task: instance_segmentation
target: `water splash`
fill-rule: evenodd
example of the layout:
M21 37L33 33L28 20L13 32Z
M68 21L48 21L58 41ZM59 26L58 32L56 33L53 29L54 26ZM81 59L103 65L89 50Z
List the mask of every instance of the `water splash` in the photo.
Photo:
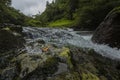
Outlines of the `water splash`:
M47 43L51 44L55 44L61 46L65 46L63 45L70 44L78 47L87 48L94 49L95 51L103 56L104 56L108 57L112 59L116 59L120 60L120 50L116 48L112 48L106 45L101 45L92 43L92 41L90 40L92 36L93 35L84 35L76 34L79 32L74 31L71 29L55 29L51 28L53 29L49 28L36 28L24 27L24 30L23 30L26 35L26 40L29 44L31 43L35 43L31 45L34 47L30 48L32 47L27 45L26 48L29 51L27 52L36 53L40 52L39 48L38 44L39 45L37 42L36 44L37 40L41 40L41 39Z

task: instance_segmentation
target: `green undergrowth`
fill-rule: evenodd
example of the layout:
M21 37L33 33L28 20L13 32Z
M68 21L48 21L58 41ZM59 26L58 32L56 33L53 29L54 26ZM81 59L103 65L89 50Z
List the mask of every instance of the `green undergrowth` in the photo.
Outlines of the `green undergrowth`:
M118 13L119 15L120 11L120 6L118 7L117 7L110 11L109 14L113 14Z
M59 20L57 20L49 23L48 26L51 27L69 27L73 25L74 21L73 20L61 19Z

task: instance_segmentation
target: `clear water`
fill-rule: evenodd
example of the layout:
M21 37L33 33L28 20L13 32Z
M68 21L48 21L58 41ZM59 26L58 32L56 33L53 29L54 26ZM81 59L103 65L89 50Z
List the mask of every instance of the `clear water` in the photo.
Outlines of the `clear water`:
M76 34L79 32L74 31L71 29L61 29L45 28L36 28L24 27L23 33L24 32L26 34L26 38L25 36L27 42L26 49L29 53L38 53L36 54L42 53L40 47L38 42L37 44L37 41L42 40L49 44L55 44L59 46L63 46L68 44L73 45L78 47L87 48L94 49L95 51L103 56L110 57L108 58L120 60L120 50L116 48L112 48L108 46L103 44L103 45L96 44L92 43L91 39L92 35L84 35Z

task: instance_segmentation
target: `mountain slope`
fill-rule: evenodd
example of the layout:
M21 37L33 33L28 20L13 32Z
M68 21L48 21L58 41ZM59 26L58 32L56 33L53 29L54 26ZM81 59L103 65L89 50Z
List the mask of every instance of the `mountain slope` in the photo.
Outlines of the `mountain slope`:
M119 6L120 5L120 1L118 0L110 1L112 0L90 0L92 1L86 0L56 0L51 3L47 2L46 9L42 14L40 14L36 15L36 19L46 23L46 24L53 27L57 25L49 25L49 24L53 23L52 24L57 21L57 22L60 21L59 24L60 22L59 26L68 26L72 27L74 26L80 29L87 30L92 30L96 29L96 28L103 20L107 14L109 12L115 7ZM71 20L73 22L71 26L71 23L66 25L60 23L63 22L60 20Z

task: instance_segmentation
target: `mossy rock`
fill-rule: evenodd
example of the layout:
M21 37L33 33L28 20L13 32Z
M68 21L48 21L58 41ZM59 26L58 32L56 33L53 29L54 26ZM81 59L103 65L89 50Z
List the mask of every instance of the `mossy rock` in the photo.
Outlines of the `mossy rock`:
M120 76L119 67L117 70L117 64L118 66L120 62L116 60L112 60L97 53L93 50L89 49L85 49L85 50L81 48L72 48L70 52L71 56L72 56L71 59L73 66L74 70L82 74L80 75L81 77L84 76L83 79L84 80L84 79L86 80L95 80L93 79L101 80L118 80L120 79L119 74ZM89 76L93 77L95 78L91 79ZM88 76L88 79L86 79L87 77Z
M53 52L55 52L53 56L53 54L49 54L49 55L45 53L39 54L29 54L25 52L20 54L16 56L12 56L9 58L7 59L10 61L8 61L10 65L5 66L3 69L0 69L0 79L2 79L1 76L4 77L4 79L5 80L9 77L10 77L9 79L14 80L118 80L120 79L119 75L120 75L119 69L120 63L119 61L112 60L108 58L102 56L97 53L92 49L84 49L76 47L72 47L68 48L67 47L64 47L60 48L55 48ZM65 64L67 69L61 72L58 71L60 70L59 65L60 63ZM10 75L10 71L12 72ZM3 76L3 72L4 74L4 76ZM5 78L6 77L7 74L7 78ZM15 70L15 74L14 72Z
M68 65L70 69L71 68L73 67L73 66L71 62L71 60L70 49L65 47L63 47L59 55L59 56L61 59L65 59L64 62L65 60Z
M100 80L99 77L98 77L95 75L91 73L82 73L81 78L82 76L82 80Z
M40 80L46 79L46 78L51 76L57 71L58 67L58 62L57 58L50 56L48 56L48 58L40 64L36 67L38 68L35 68L35 70L31 72L24 77L23 76L23 80L28 80L37 79L35 80L40 79L42 79Z
M42 64L43 60L41 60L41 55L37 54L36 55L32 55L27 53L23 53L17 56L18 57L13 58L12 62L16 63L16 67L18 68L19 72L19 76L22 78L30 73L35 70L37 70L35 69L39 67L38 66Z

